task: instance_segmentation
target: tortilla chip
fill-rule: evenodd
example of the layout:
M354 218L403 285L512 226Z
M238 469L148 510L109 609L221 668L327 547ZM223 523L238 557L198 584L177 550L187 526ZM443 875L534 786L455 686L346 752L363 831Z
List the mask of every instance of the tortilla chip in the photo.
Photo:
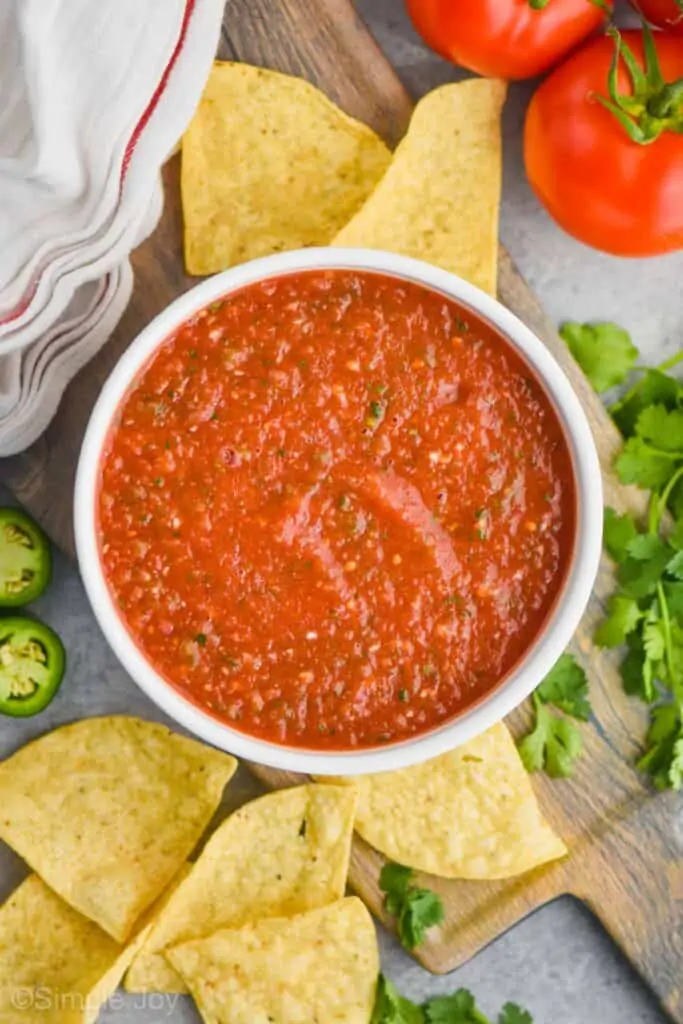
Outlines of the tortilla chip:
M243 64L216 61L196 113L184 137L182 147L181 191L185 226L184 245L186 267L189 274L210 274L256 257L312 245L326 245L364 202L390 163L391 153L377 135L363 124L347 116L321 92L302 79Z
M137 920L169 884L196 845L218 805L225 785L237 768L234 758L174 733L159 724L116 716L83 720L57 730L29 744L0 765L0 835L59 896L121 943L128 938Z
M35 875L30 875L0 908L0 1020L5 1024L33 1024L36 1020L48 1024L92 1024L97 1019L100 1007L111 996L145 935L144 930L127 946L121 946L94 924L67 905Z
M511 735L502 722L480 736L453 751L408 769L335 780L357 789L359 798L355 829L371 845L395 862L445 878L489 880L516 876L568 853L565 845L545 821L538 806L528 773L524 768Z
M451 271L492 295L496 293L499 212L502 174L501 132L501 111L507 90L503 81L478 78L442 87L428 94L416 106L407 135L398 147L388 172L359 212L336 236L333 245L381 249L420 259Z
M273 919L246 926L239 930L222 930L209 937L168 949L168 957L185 979L205 1021L215 1024L254 1024L267 1021L277 1024L302 1024L306 1022L334 1022L338 1024L368 1024L373 1010L379 965L376 934L370 915L360 900L352 896L324 908L285 919Z
M245 805L224 822L208 842L194 867L160 914L126 978L125 987L130 992L185 992L186 988L161 951L167 947L228 927L239 927L251 920L291 915L321 907L341 898L345 892L356 802L355 793L336 786L307 785L272 793Z

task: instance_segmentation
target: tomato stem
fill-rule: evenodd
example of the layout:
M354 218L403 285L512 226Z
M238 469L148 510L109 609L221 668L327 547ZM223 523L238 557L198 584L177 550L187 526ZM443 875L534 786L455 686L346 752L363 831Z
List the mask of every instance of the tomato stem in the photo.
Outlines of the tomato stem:
M527 0L530 7L534 10L542 10L547 7L550 0Z
M643 38L643 45L646 63L646 70L647 80L651 89L658 90L663 88L665 84L661 72L657 50L653 32L650 26L644 21L642 26Z
M670 118L680 114L683 101L683 78L677 81L664 85L659 94L654 96L648 101L647 106L648 113L657 118Z
M668 84L663 80L654 33L644 20L642 27L644 62L643 67L616 27L610 27L608 32L615 42L615 48L608 76L608 97L598 94L594 96L620 123L632 141L640 145L652 144L665 130L683 133L683 79ZM622 60L631 80L631 93L619 93L619 72Z

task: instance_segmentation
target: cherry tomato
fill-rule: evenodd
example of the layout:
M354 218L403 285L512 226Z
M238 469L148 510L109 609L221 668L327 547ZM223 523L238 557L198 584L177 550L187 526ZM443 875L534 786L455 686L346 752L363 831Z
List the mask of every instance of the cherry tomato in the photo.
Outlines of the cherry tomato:
M443 57L485 76L518 79L536 76L548 70L586 38L605 19L605 11L591 0L407 0L408 10L415 26L427 43Z
M648 22L658 27L667 29L675 33L683 34L683 0L632 0L632 6L642 14Z
M547 78L533 96L527 113L524 136L524 156L528 178L538 198L557 222L571 235L591 246L615 255L640 256L659 254L683 247L683 133L683 46L680 38L646 28L598 38L581 48ZM610 86L610 69L615 56L615 39L621 40L621 51ZM625 64L624 53L632 57L636 80ZM647 68L647 76L636 71Z

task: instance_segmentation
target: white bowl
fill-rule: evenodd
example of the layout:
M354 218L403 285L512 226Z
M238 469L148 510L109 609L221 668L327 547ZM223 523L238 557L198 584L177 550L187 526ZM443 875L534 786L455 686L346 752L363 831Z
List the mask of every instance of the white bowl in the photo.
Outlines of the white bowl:
M197 736L236 755L276 768L321 774L348 775L402 768L451 750L496 723L527 698L562 653L575 632L591 594L600 558L603 510L600 467L587 418L567 378L544 344L516 317L495 300L460 278L422 262L376 250L320 248L284 253L244 264L204 281L171 304L147 326L125 352L108 379L93 410L80 455L75 492L75 536L80 569L93 610L113 650L137 684L168 715ZM227 294L264 278L317 268L342 268L375 271L412 281L439 291L469 308L500 331L533 368L551 400L565 430L573 462L577 495L577 523L572 561L554 607L539 635L509 675L473 708L422 735L371 749L329 752L289 747L262 740L234 729L188 701L155 671L131 638L114 605L106 583L99 554L96 521L96 499L101 453L114 415L128 387L154 351L192 314Z

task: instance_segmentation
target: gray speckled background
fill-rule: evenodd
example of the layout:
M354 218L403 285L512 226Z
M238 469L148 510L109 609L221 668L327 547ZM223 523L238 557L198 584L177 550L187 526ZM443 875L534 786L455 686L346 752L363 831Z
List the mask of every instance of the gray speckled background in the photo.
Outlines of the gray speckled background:
M380 933L384 969L406 994L419 1000L464 985L474 989L485 1011L494 1015L506 1000L516 1000L533 1012L535 1024L651 1024L665 1020L646 989L587 910L573 899L565 898L548 905L507 933L453 975L434 979L406 955L389 935ZM524 179L520 149L520 130L530 85L514 85L505 113L505 175L501 233L504 241L554 319L615 319L629 328L648 362L661 359L682 344L683 309L680 287L683 271L683 254L647 261L621 261L594 253L562 234L538 207ZM160 717L115 661L90 613L76 569L58 555L53 587L35 609L62 634L69 654L68 679L51 708L36 721L0 720L0 758L52 726L89 714L122 711ZM400 0L358 0L358 6L413 95L458 76L454 69L429 53L411 29ZM101 1014L106 1024L189 1024L199 1019L187 999L118 995ZM0 897L4 897L23 875L23 865L6 849L0 848ZM243 769L229 788L227 809L260 792L258 785Z

